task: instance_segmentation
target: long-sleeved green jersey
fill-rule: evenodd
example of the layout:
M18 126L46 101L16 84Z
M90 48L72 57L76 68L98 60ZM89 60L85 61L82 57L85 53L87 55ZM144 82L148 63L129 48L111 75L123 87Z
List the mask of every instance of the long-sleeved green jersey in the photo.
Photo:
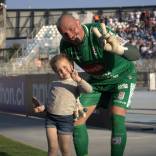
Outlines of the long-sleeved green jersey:
M64 53L70 58L74 61L86 72L91 76L92 80L95 83L106 85L109 84L115 84L123 80L128 75L133 74L134 77L136 73L135 68L133 62L129 61L123 57L106 51L101 47L98 39L92 31L92 27L97 27L101 32L101 28L99 23L93 23L89 24L83 25L83 27L85 34L83 41L80 45L74 45L62 39L60 45L60 49L61 53ZM108 28L107 28L109 32L112 29Z

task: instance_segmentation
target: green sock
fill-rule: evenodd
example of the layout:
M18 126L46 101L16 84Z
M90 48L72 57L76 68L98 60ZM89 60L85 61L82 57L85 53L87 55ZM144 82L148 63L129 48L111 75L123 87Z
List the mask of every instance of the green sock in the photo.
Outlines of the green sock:
M126 144L127 137L126 133L125 118L124 116L117 115L113 115L112 118L112 135L111 150L111 156L123 156L124 151Z
M73 138L75 148L76 154L78 156L88 156L88 135L86 125L82 124L84 125L78 125L74 127Z

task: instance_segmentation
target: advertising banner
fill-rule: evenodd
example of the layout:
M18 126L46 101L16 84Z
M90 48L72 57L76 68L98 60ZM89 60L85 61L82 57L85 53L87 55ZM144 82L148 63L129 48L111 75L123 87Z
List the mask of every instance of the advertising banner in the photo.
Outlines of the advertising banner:
M38 98L43 104L47 104L47 100L48 86L51 81L57 78L56 77L55 75L46 74L42 74L42 75L37 74L35 75L30 75L12 76L8 76L0 77L0 111L4 111L9 112L27 114L31 114L32 112L32 96L34 96Z

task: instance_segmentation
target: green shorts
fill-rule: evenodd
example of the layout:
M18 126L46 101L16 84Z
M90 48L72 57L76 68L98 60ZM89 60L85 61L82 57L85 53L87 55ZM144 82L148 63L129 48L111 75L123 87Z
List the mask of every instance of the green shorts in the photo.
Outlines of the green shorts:
M127 75L127 79L126 79L121 82L117 84L107 85L107 90L102 91L101 89L101 85L100 84L100 89L95 89L92 93L86 94L82 94L80 97L80 101L84 107L90 106L92 105L96 105L97 107L101 107L105 109L106 109L110 106L109 105L122 107L123 108L128 109L130 106L131 102L131 98L133 94L135 88L136 82L136 76L134 79L132 78L129 79ZM94 89L94 86L93 87Z

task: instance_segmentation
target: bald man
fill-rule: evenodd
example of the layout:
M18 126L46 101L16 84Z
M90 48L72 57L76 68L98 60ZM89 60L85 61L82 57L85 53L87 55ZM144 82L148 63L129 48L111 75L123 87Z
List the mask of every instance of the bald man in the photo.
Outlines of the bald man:
M85 123L88 118L92 114L96 107L110 108L111 114L112 135L111 140L111 156L123 156L124 151L126 143L126 138L125 116L128 109L130 105L130 101L135 87L136 81L136 71L134 65L130 60L134 60L138 59L138 51L136 47L134 47L128 43L125 44L126 50L122 50L122 54L117 52L114 50L107 50L105 44L109 44L112 46L110 39L114 34L109 27L102 29L100 23L93 23L81 25L79 20L76 19L70 15L62 15L59 19L57 23L57 27L63 38L62 39L60 45L60 49L61 53L65 53L68 57L74 61L86 72L90 75L89 82L93 88L93 92L88 94L83 94L80 96L80 100L83 106L88 108L87 114L87 118L80 118L75 124L73 136L75 148L77 156L88 156L88 135ZM102 47L101 44L101 38L102 40Z

